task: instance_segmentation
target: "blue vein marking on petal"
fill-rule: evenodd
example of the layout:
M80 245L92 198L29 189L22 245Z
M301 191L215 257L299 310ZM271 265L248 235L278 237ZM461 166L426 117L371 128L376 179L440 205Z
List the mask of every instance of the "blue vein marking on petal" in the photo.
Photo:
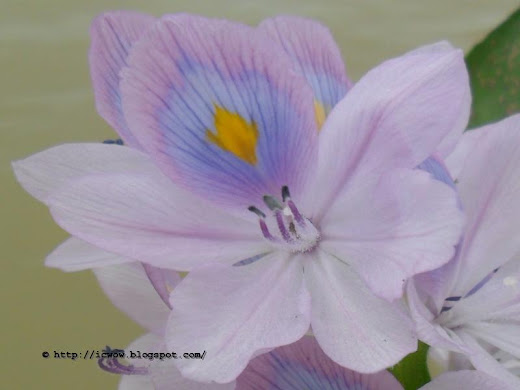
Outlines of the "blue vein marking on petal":
M256 255L252 257L245 259L233 264L233 266L243 266L251 264L262 258L268 254L269 253L264 253L262 254Z

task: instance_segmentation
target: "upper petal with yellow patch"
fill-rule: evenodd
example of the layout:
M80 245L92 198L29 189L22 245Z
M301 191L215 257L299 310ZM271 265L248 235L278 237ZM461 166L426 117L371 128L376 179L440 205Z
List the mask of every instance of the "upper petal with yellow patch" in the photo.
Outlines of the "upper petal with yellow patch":
M281 186L289 185L295 197L303 190L316 159L317 137L313 92L302 75L293 70L293 62L278 46L257 30L240 24L189 15L170 15L162 18L148 34L134 48L128 61L129 67L122 72L123 108L131 130L144 148L170 177L201 195L220 203L244 208L252 204L260 203L263 195L279 193Z
M283 50L288 54L293 61L295 67L306 79L313 91L315 99L314 103L316 124L320 130L329 112L346 94L352 84L347 77L341 54L328 28L315 21L299 17L287 16L281 16L264 20L257 28L278 43Z

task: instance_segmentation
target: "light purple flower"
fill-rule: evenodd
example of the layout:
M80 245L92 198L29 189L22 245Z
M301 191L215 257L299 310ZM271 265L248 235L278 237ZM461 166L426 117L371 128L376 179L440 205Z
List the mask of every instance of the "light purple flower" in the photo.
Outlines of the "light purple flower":
M178 350L208 350L205 361L180 360L176 363L185 376L202 381L229 382L236 378L255 354L300 340L310 327L324 352L339 364L364 373L377 372L393 364L417 347L412 323L399 302L406 279L441 266L453 255L463 221L453 190L416 167L434 153L440 159L450 152L466 125L471 97L462 52L444 43L425 47L379 65L351 87L338 50L327 28L306 19L283 17L266 20L258 28L190 15L168 15L156 21L145 15L118 12L101 15L92 26L91 67L98 109L129 146L82 144L58 146L14 164L17 177L26 190L48 205L56 222L75 237L51 253L48 264L70 270L82 268L78 258L68 264L71 248L90 244L119 256L105 260L85 249L84 268L136 259L152 266L190 272L168 299L172 307L165 333L166 346Z
M520 378L506 370L518 366L520 355L520 242L517 237L520 230L520 177L518 170L520 163L520 115L515 115L500 122L466 133L453 153L447 160L448 167L456 179L462 206L468 216L464 235L454 259L438 270L417 276L414 283L409 284L408 295L412 314L418 326L419 337L432 346L464 355L474 367L507 382L515 388L520 388Z

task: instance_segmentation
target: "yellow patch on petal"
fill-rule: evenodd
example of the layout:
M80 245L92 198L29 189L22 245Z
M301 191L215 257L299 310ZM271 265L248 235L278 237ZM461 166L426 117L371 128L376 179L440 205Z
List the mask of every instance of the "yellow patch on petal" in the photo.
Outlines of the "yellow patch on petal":
M318 100L314 99L314 108L315 118L318 130L319 131L323 125L325 121L327 114L325 107L321 104Z
M237 113L229 111L215 104L214 125L216 134L209 130L206 131L206 136L208 140L224 150L229 152L250 164L254 165L257 163L256 148L259 135L256 123L254 121L250 123Z

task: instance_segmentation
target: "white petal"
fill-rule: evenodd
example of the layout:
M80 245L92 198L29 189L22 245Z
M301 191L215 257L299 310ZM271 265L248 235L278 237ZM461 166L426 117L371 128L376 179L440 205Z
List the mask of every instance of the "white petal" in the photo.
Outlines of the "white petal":
M151 331L157 334L163 334L170 311L169 307L166 304L160 297L147 276L142 264L136 262L112 266L108 266L94 269L94 272L102 288L113 304L142 326Z
M267 242L263 240L256 219L247 212L249 219L233 216L181 189L159 171L145 155L132 150L126 160L132 160L135 168L124 169L120 172L105 172L96 175L92 174L80 177L60 189L47 198L51 212L58 224L75 236L105 250L160 267L187 270L202 263L225 261L233 263L270 250ZM116 153L125 147L112 146Z
M514 375L510 372L493 357L470 335L460 331L460 336L466 344L471 350L471 354L468 356L475 368L503 381L513 389L517 389L520 388L520 378Z
M27 158L12 163L17 179L27 192L39 200L45 203L50 195L74 180L87 175L122 172L137 172L146 170L150 164L145 156L139 152L124 146L114 145L82 143L84 144L68 144L56 146L33 155Z
M488 133L485 142L478 142L469 156L458 179L459 192L463 207L468 217L466 233L460 255L459 267L456 276L456 285L451 295L464 296L488 274L508 261L520 252L520 241L516 238L520 229L520 176L517 171L520 164L520 115L515 115L488 127Z
M457 302L450 311L453 315L454 326L458 326L464 324L475 325L480 322L485 322L491 325L502 325L506 326L515 323L517 328L520 323L520 255L515 259L510 261L501 267L495 272L491 273L488 280L473 293L465 297ZM520 343L520 329L519 331L518 343Z
M377 372L396 363L403 357L417 348L417 341L411 320L403 312L397 303L390 303L374 295L366 286L352 268L327 254L320 252L318 258L308 262L305 271L306 280L311 293L312 305L312 315L311 324L314 334L325 353L337 363L358 372L367 373Z
M415 285L415 281L410 281L407 285L407 301L410 309L410 313L416 325L417 334L421 340L435 347L466 354L468 350L465 345L460 339L456 333L435 322L435 313L430 312L426 306L421 300L418 293Z
M396 170L380 176L368 176L358 178L339 196L337 201L329 210L321 222L323 239L321 245L323 249L353 266L364 279L372 291L379 296L389 300L402 297L404 282L415 274L437 268L449 261L455 251L455 246L460 238L463 222L463 215L458 206L455 192L447 185L431 178L429 174L420 170Z
M151 374L150 372L151 378L156 390L218 390L233 390L237 387L235 381L223 384L213 383L202 383L183 377L179 370L175 365L175 360L171 360L154 361L150 368Z
M472 371L468 370L466 371L461 371L445 373L424 386L419 389L421 390L514 390L501 381L478 371Z
M168 347L181 352L208 352L204 360L192 359L177 360L178 367L186 377L200 381L224 383L234 380L246 366L256 352L265 352L269 349L294 342L300 338L307 332L310 322L310 298L304 284L302 260L297 257L288 259L282 254L272 254L248 265L236 267L216 266L191 271L171 295L172 314L169 320L166 337Z
M62 243L47 256L45 263L46 266L60 269L67 272L78 271L104 266L120 264L135 261L132 259L117 255L100 249L87 243L75 237L71 237Z
M488 127L489 127L494 125L486 126L469 131L464 132L462 136L451 153L447 155L444 161L451 175L455 179L457 179L464 167L468 159L471 154L478 143L486 139L487 135L489 134Z
M446 137L455 131L456 139L465 127L471 102L467 72L461 50L436 50L416 51L400 57L386 61L366 74L332 110L320 133L318 180L315 198L307 204L314 212L314 216L318 221L354 176L381 172L396 168L414 168L436 151Z
M118 390L156 390L156 388L152 382L150 376L146 375L122 375L119 383Z

